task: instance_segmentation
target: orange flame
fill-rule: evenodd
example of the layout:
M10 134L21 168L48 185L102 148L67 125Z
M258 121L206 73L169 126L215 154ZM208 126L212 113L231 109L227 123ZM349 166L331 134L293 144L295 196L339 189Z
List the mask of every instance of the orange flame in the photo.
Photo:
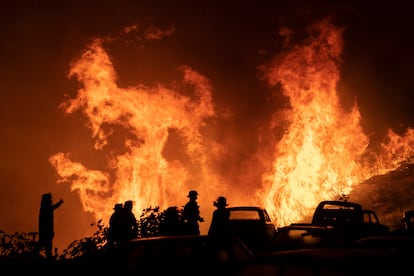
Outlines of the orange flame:
M289 121L289 125L280 141L275 147L275 160L270 171L263 176L263 190L261 194L264 199L264 204L280 226L308 219L319 201L329 199L339 199L340 196L349 194L354 186L376 174L384 173L397 167L399 163L413 154L413 133L410 129L405 137L399 137L392 132L389 133L390 143L383 145L384 153L374 154L374 160L367 157L368 137L364 134L360 124L360 114L356 104L349 113L341 108L336 89L340 73L338 67L343 46L342 36L343 30L332 25L327 21L322 21L312 27L313 36L304 44L295 47L290 51L277 57L268 65L262 67L266 78L271 86L281 85L284 95L289 99L291 109L284 113L283 120Z
M161 85L154 87L139 86L122 88L117 85L117 76L110 58L104 49L101 40L95 40L78 61L72 64L69 77L75 76L82 86L75 98L61 104L64 111L70 114L80 109L88 119L87 127L91 130L97 151L111 146L107 139L120 128L124 131L124 152L118 155L111 151L107 158L108 169L104 172L87 168L80 163L71 161L68 154L57 153L49 158L60 177L59 182L71 183L71 189L78 191L85 211L93 213L96 219L108 220L114 203L133 199L138 210L152 206L166 207L185 203L187 192L192 188L211 198L200 196L200 205L210 206L217 195L240 193L214 168L212 160L224 153L225 148L205 136L203 130L207 120L217 117L212 100L212 89L208 79L188 67L182 67L184 85L171 88ZM238 172L237 179L241 181L240 186L249 188L250 194L234 196L233 203L264 205L278 226L300 221L309 216L319 201L350 193L355 186L374 175L384 173L397 167L399 163L413 154L414 131L409 129L403 138L390 131L388 136L389 142L383 144L383 151L379 153L367 153L369 140L360 126L360 114L356 103L351 111L347 111L342 108L337 95L336 87L340 74L338 67L343 45L342 30L324 21L314 26L311 37L302 45L297 45L287 52L275 57L273 61L262 68L269 85L273 87L280 85L290 104L289 109L276 113L269 125L280 128L285 124L284 135L272 145L274 151L267 161L256 165L271 164L263 175L261 188L247 181L251 179L250 170ZM168 158L164 150L171 139L175 141L172 147L181 158ZM188 86L192 89L193 93L188 93ZM261 133L269 136L273 133Z
M83 86L76 98L65 102L62 106L68 114L80 109L89 119L88 127L92 130L92 136L96 139L95 148L100 151L107 145L109 136L113 133L114 126L119 125L129 133L125 138L125 153L116 156L110 155L108 161L111 174L87 169L79 163L72 162L67 155L60 153L51 156L50 161L61 177L60 181L72 183L71 190L79 190L82 203L85 210L94 213L97 219L107 219L112 211L112 204L130 199L135 200L135 208L141 210L150 206L159 206L163 208L176 203L176 198L185 197L189 189L197 189L203 193L219 190L214 183L220 183L219 178L209 168L205 152L209 149L204 146L201 131L205 119L215 116L211 95L211 88L208 80L188 67L183 67L184 82L194 88L195 96L191 99L163 86L153 88L141 86L124 89L116 85L117 76L109 57L102 47L102 41L96 39L78 62L73 64L69 76L76 76ZM174 130L182 141L185 153L197 172L190 173L183 163L175 160L168 161L163 155L167 140Z

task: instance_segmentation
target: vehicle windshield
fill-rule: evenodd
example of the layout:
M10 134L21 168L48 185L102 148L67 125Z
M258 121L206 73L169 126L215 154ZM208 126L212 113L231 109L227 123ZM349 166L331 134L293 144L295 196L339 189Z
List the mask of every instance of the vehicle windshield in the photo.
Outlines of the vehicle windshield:
M247 210L232 210L230 213L230 220L260 220L260 217L259 212L255 211Z
M337 205L339 204L326 203L325 205L324 203L323 209L330 210L344 209L349 210L354 210L358 209L354 206L350 205Z

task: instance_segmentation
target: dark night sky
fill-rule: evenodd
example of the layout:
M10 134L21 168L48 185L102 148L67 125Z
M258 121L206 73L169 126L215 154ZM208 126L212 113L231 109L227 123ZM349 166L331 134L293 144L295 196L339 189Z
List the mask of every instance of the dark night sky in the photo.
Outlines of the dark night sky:
M365 1L227 1L215 4L211 1L129 1L125 0L107 1L40 1L30 0L12 1L1 1L0 16L0 106L1 139L0 176L0 229L7 232L24 231L37 231L37 217L41 193L51 191L57 199L61 197L66 201L56 215L57 236L54 242L61 250L67 243L84 236L93 218L81 210L78 195L67 186L56 184L56 175L47 158L57 152L72 152L75 158L94 159L93 143L80 115L67 116L58 108L66 94L74 96L79 84L67 77L71 61L77 57L93 37L117 36L124 27L136 24L143 26L155 25L164 28L174 26L175 34L165 41L145 44L145 56L138 40L128 44L114 43L111 50L121 86L139 82L150 85L157 82L168 82L176 78L178 65L186 64L207 76L213 83L217 106L224 109L232 103L236 116L235 127L240 129L241 139L249 139L251 134L248 129L254 125L256 118L265 116L263 106L265 102L264 84L257 78L256 66L268 61L280 49L281 39L277 34L280 27L286 26L295 30L293 39L300 39L308 23L330 15L338 26L345 26L342 75L338 90L345 106L357 101L366 133L380 141L388 127L400 132L414 124L414 113L412 109L414 94L412 67L414 63L413 16L409 1L378 1L374 4L360 3Z

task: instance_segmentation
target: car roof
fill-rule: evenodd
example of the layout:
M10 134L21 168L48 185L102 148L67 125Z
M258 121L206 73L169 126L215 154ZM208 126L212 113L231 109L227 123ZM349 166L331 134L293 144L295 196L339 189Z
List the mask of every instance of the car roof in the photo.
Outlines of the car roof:
M204 239L208 239L208 235L163 235L161 236L146 237L140 238L136 238L129 241L129 243L141 243L158 241L169 240L185 240Z
M361 247L378 246L387 246L385 245L393 246L391 245L397 246L401 246L409 248L412 248L414 254L414 236L408 235L381 235L379 236L370 236L361 238L357 240L356 241L356 245Z
M231 210L253 210L255 211L260 210L264 210L264 207L256 206L233 206L229 207L226 207L226 209Z
M396 254L392 252L364 249L338 247L336 248L322 248L300 249L287 250L261 254L257 254L248 259L244 266L245 275L278 275L277 272L283 272L283 275L405 275L411 261L412 256Z
M330 229L327 227L322 225L306 224L296 223L298 224L294 223L286 226L280 227L279 226L279 230L288 229Z
M326 248L313 248L299 249L285 250L259 254L252 256L249 262L258 263L291 263L295 264L306 263L325 263L328 265L338 265L339 263L348 264L355 264L356 265L363 262L369 262L376 263L382 260L393 260L393 258L399 258L402 256L384 251L359 248L331 247Z
M136 238L128 241L128 244L132 247L138 245L142 245L146 244L150 245L159 243L163 244L174 243L196 242L203 242L201 243L213 241L214 243L215 238L210 236L206 234L201 234L199 235L168 235L148 237L140 238ZM247 248L245 244L237 236L231 235L226 238L234 241L242 246Z
M326 201L321 201L318 205L319 207L323 206L327 206L330 205L335 206L352 207L358 209L362 209L362 205L358 203L354 202L345 201L335 200L324 200Z
M405 240L409 241L413 240L414 242L414 236L410 235L381 235L377 236L370 236L361 238L357 241L372 240L391 240L389 241L398 240Z

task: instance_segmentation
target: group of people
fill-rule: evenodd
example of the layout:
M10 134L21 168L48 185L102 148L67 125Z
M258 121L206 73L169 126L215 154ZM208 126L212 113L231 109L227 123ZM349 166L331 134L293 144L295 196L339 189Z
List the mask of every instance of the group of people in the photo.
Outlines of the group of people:
M114 211L109 220L109 226L107 236L108 244L114 246L121 246L127 241L138 237L138 224L135 216L133 212L133 200L129 200L124 202L124 204L120 203L115 204Z
M169 207L165 210L164 215L160 223L159 228L159 235L170 235L191 234L196 235L200 234L199 223L204 222L204 218L201 217L199 207L197 201L198 196L198 192L194 190L191 190L188 195L189 201L184 205L181 216L178 207L174 206Z
M199 207L197 202L198 192L193 190L188 193L189 200L183 208L182 220L180 220L178 208L176 207L169 207L166 211L165 218L160 227L162 235L173 235L182 233L189 234L200 234L199 226L199 222L204 222L204 219L200 215ZM208 230L208 236L224 236L229 233L229 220L230 214L226 207L228 206L226 197L220 196L212 203L216 208L213 212L210 226Z
M190 190L187 196L189 200L184 206L181 215L179 210L175 205L165 209L164 216L159 225L159 235L179 235L183 234L194 235L200 235L200 230L199 223L204 222L204 218L200 214L200 209L197 201L198 197L198 192L194 190ZM120 244L138 236L138 227L136 219L132 212L132 201L126 201L124 205L117 203L114 207L114 212L111 216L109 221L108 236L108 244L113 245ZM228 230L229 213L226 208L227 204L227 200L224 196L220 196L213 204L217 208L213 212L212 219L208 234L216 236L226 234ZM127 212L124 211L128 205Z
M181 218L177 207L171 207L166 210L164 220L160 226L160 233L166 235L189 234L200 235L199 223L204 222L204 218L200 214L199 206L197 201L198 197L198 192L192 189L188 195L189 200L184 206ZM129 200L122 203L117 203L114 207L114 211L109 220L109 226L107 236L109 245L121 245L129 240L138 237L138 222L133 212L133 201ZM41 198L38 227L39 231L39 240L36 250L40 251L44 249L46 258L50 259L54 258L52 253L54 233L54 211L64 203L62 199L54 203L52 197L52 193L44 193ZM227 201L225 197L221 196L212 204L217 208L213 211L211 224L207 235L219 235L226 234L228 230L229 213L226 209Z

